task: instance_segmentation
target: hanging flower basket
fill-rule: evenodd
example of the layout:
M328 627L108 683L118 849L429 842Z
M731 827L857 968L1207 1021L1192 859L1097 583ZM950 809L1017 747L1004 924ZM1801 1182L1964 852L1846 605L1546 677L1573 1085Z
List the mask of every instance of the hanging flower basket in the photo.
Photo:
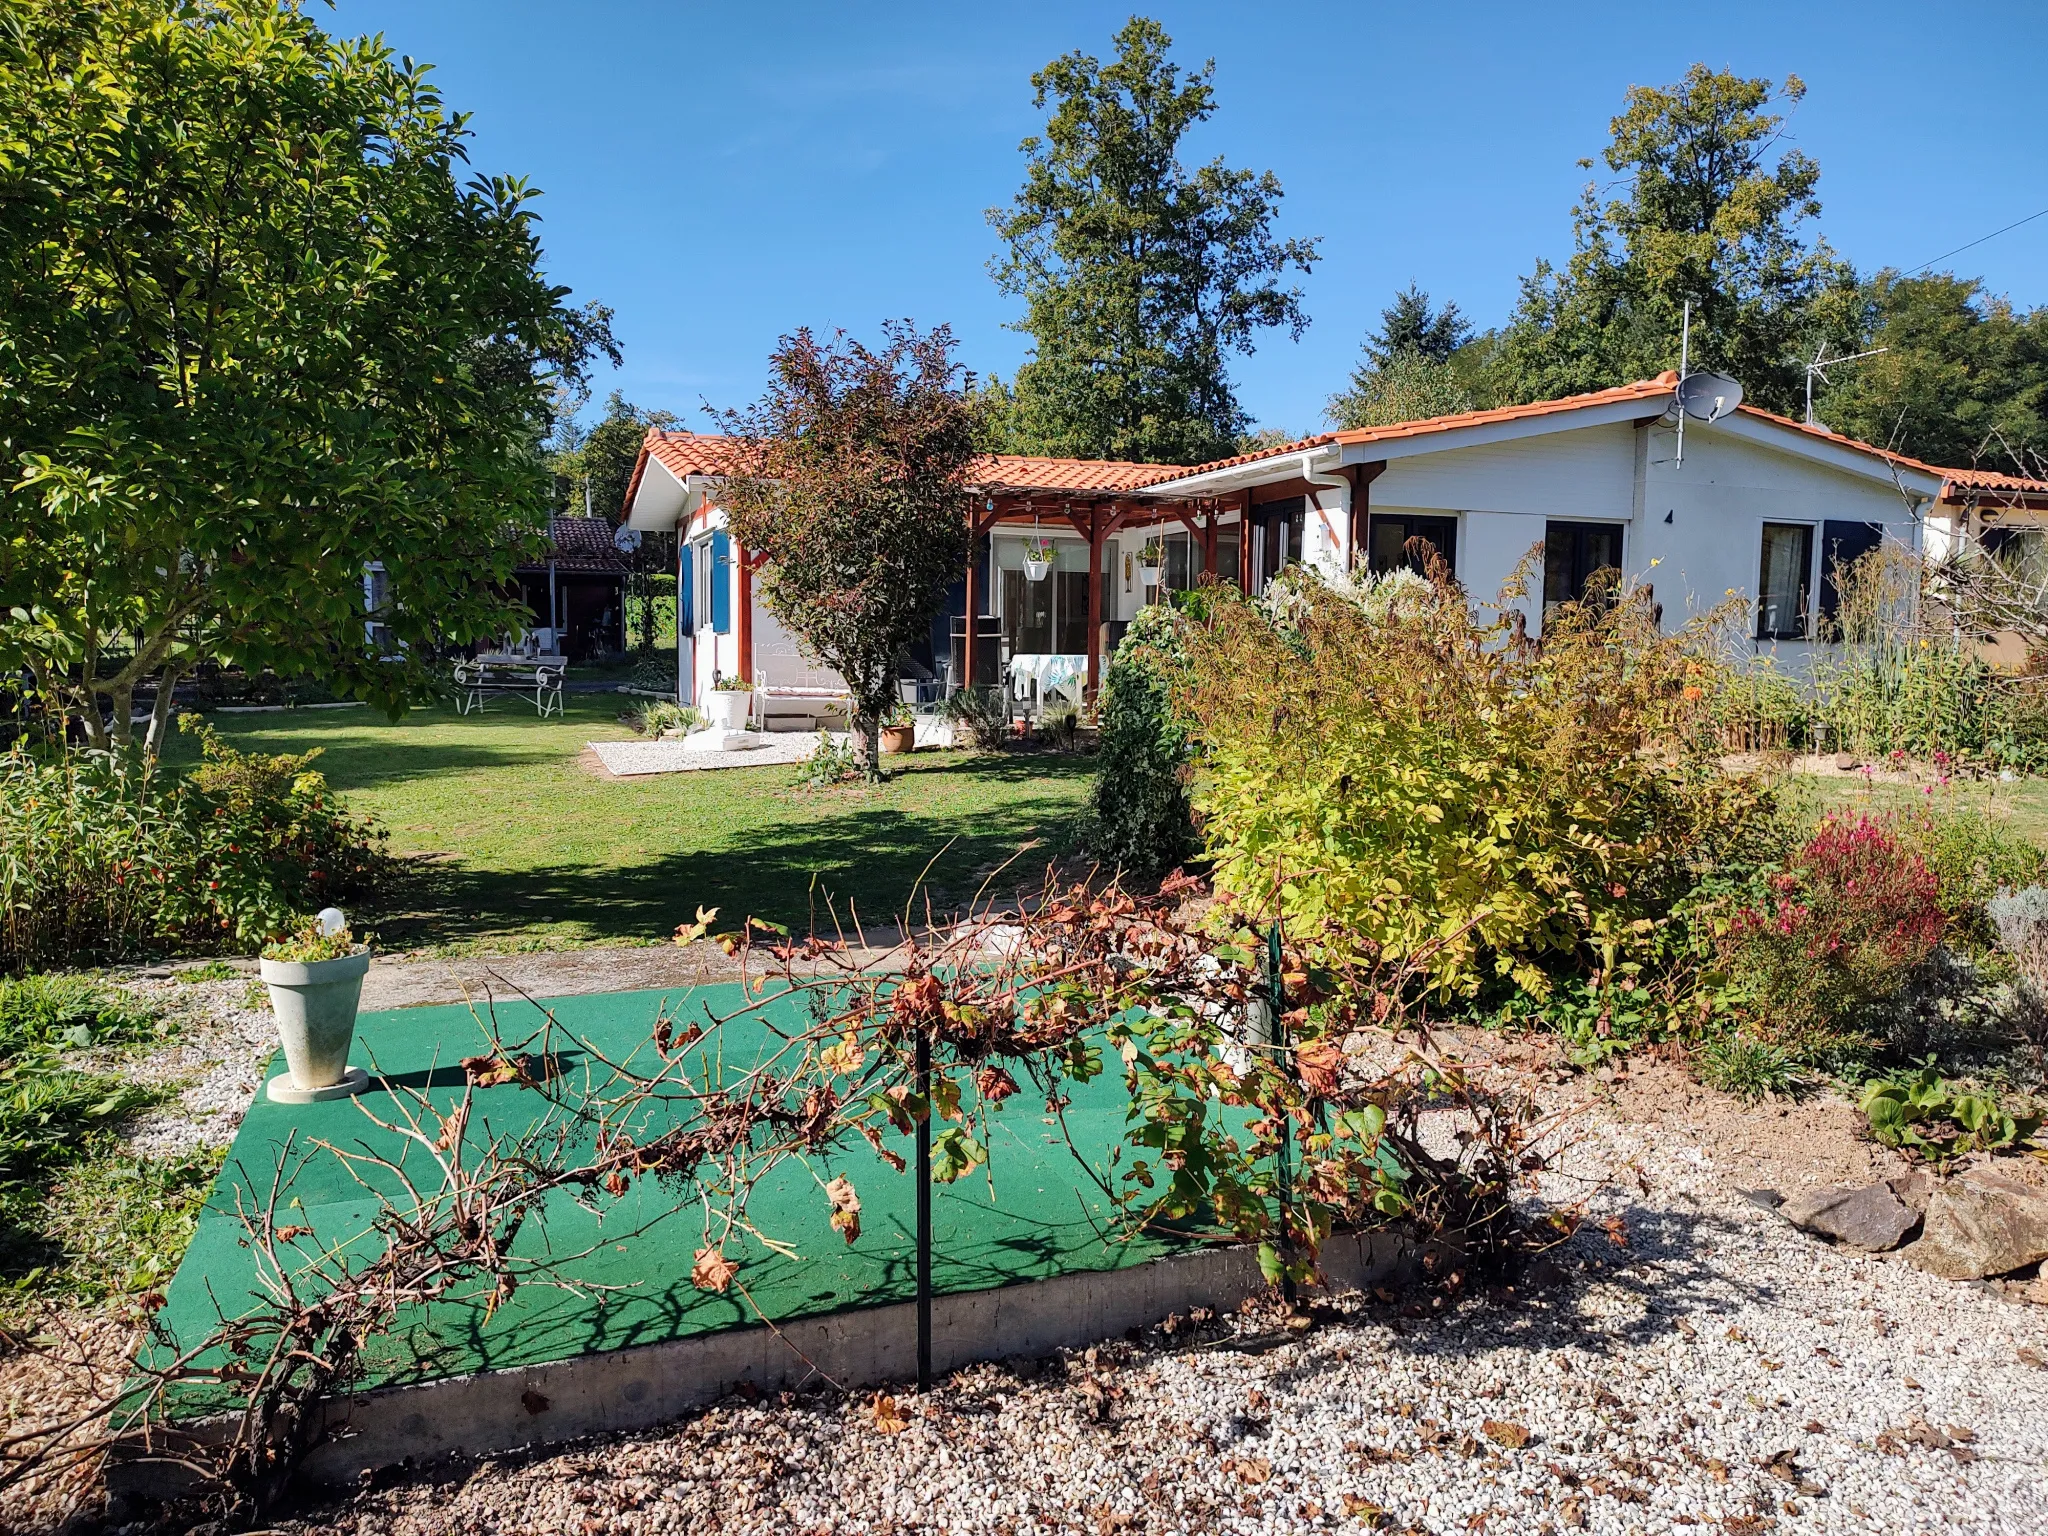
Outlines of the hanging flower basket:
M1023 568L1028 581L1037 582L1044 580L1051 571L1056 560L1056 549L1052 540L1041 536L1034 536L1025 540Z
M1158 582L1162 551L1159 545L1146 545L1140 552L1138 558L1139 572L1143 585L1148 588L1156 586Z

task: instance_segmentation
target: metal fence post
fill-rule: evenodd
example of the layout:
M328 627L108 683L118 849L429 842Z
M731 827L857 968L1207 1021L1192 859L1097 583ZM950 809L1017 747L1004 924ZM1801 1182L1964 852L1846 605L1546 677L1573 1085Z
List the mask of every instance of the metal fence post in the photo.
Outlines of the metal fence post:
M1291 1068L1286 1055L1286 1030L1283 1022L1284 994L1281 924L1277 921L1269 929L1267 950L1269 1037L1278 1070L1291 1076ZM1292 1117L1283 1113L1276 1157L1276 1182L1280 1221L1280 1240L1278 1249L1283 1265L1291 1265L1291 1155ZM1283 1271L1281 1295L1290 1308L1296 1300L1296 1286L1291 1274Z
M920 1393L928 1392L932 1384L931 1314L932 1300L931 1121L932 1117L931 1044L929 1031L920 1031L916 1045L916 1091L925 1107L918 1125L916 1178L916 1279L917 1387Z

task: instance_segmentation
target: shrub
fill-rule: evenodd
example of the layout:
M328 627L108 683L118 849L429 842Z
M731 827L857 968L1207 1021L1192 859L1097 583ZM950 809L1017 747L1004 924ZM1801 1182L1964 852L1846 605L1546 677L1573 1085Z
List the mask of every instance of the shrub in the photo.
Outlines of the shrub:
M690 730L700 723L702 717L695 708L678 704L671 700L651 700L629 711L625 717L626 723L639 734L657 737L670 730Z
M835 741L829 732L820 731L816 749L804 763L800 781L811 788L824 788L863 777L863 770L851 740Z
M2048 768L2048 720L2037 688L2000 672L1970 650L1939 636L1845 645L1838 655L1817 657L1813 673L1815 715L1827 728L1829 746L1875 759L1897 752L1919 760L1947 759L2032 771Z
M1769 883L1768 899L1737 911L1725 938L1728 967L1755 1023L1774 1041L1799 1053L1824 1049L1862 1006L1892 996L1929 957L1948 929L1938 874L1885 824L1863 815L1826 817L1814 836Z
M1550 610L1539 647L1513 622L1523 576L1503 590L1495 621L1483 622L1440 566L1425 602L1405 601L1384 617L1303 573L1264 605L1219 598L1205 622L1189 625L1177 706L1200 751L1193 799L1221 894L1240 907L1279 912L1316 962L1337 970L1414 957L1441 994L1471 997L1503 978L1542 996L1556 973L1614 970L1651 953L1673 904L1771 803L1762 781L1721 771L1711 713L1726 672L1710 656L1719 614L1703 616L1678 635L1661 634L1648 592L1607 593Z
M1140 609L1113 657L1104 682L1099 710L1099 757L1092 793L1088 843L1095 858L1140 877L1160 874L1182 863L1196 847L1188 789L1189 736L1174 712L1170 687L1184 656L1179 635L1186 622L1170 605L1156 604Z
M943 718L965 733L974 745L983 750L998 750L1005 745L1010 732L1011 712L1006 690L998 686L978 685L957 690L946 700L942 710Z
M46 760L19 744L0 759L0 974L115 959L147 946L158 934L164 875L180 839L180 830L162 802L150 797L148 779L103 754L61 753Z
M180 726L198 733L202 763L179 788L174 803L185 836L172 844L159 923L162 934L191 948L218 949L225 939L250 948L295 926L297 914L330 906L354 905L370 899L389 871L383 831L368 819L349 816L313 765L319 750L295 756L241 753L195 717L185 716Z
M37 756L21 745L0 759L0 974L114 960L158 947L201 953L250 948L291 925L297 912L368 900L389 869L381 829L346 812L311 765L315 754L294 757L239 753L201 725L202 762L189 778L164 784L145 771L98 753Z
M1979 807L1957 805L1946 799L1931 798L1928 804L1890 819L1889 824L1902 842L1926 862L1938 878L1941 904L1955 932L1982 947L1994 938L1986 907L2002 890L2030 886L2048 870L2048 852Z

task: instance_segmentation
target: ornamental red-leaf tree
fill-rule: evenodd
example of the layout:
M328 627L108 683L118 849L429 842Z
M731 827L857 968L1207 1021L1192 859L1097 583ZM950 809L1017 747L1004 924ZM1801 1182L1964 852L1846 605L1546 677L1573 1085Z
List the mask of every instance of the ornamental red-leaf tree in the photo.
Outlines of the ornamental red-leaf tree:
M394 57L381 41L331 38L287 0L11 0L0 12L0 673L28 673L98 748L127 744L139 685L158 685L145 746L160 746L175 684L205 662L266 667L396 711L431 693L436 655L520 622L506 586L522 550L543 525L550 484L539 450L553 384L611 345L604 310L570 310L543 272L527 186L467 175L465 118L445 108L424 67Z
M944 609L946 590L963 572L968 554L969 472L977 454L983 418L965 387L971 382L953 360L955 339L946 325L924 333L908 321L885 324L879 350L840 335L822 344L806 328L781 339L771 361L771 382L761 401L722 418L738 449L724 497L732 534L750 558L760 558L759 587L768 610L848 685L853 699L855 742L868 778L879 778L879 727L896 702L901 659Z

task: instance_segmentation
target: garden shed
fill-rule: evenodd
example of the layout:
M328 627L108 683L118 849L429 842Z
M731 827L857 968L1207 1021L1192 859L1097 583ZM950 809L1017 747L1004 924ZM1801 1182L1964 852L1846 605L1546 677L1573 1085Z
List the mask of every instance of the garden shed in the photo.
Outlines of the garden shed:
M611 523L595 517L559 516L550 519L546 555L516 568L519 597L536 616L536 628L545 632L555 649L572 661L581 662L622 653L626 648L625 590L630 570L629 557L617 547Z

